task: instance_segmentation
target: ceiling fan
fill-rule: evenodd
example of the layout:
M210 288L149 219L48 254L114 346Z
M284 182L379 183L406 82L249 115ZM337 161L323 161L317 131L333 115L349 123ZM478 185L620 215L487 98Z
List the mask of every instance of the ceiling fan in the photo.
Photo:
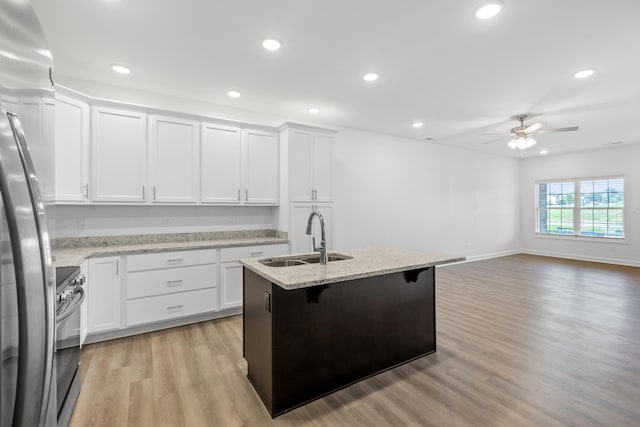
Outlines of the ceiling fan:
M528 125L524 123L528 116L527 114L523 114L512 117L514 119L519 121L521 125L511 129L509 135L513 138L508 144L509 148L516 149L525 150L536 144L536 141L530 136L550 133L565 132L578 130L578 126L559 128L545 128L543 123L539 122ZM506 137L503 137L484 142L484 144L492 143L503 139ZM484 135L503 135L501 134L481 134Z

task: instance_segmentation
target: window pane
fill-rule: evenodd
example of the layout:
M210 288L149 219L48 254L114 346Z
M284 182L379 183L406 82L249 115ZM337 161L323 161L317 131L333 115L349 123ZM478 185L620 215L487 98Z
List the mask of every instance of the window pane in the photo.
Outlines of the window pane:
M581 210L580 215L580 221L581 221L580 225L581 235L592 235L594 232L594 214L592 210Z

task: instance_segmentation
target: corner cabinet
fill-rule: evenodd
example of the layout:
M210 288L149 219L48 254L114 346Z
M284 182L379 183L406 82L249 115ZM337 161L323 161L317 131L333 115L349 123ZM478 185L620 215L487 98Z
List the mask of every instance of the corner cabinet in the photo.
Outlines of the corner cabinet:
M199 127L198 122L168 117L156 116L150 116L149 121L150 149L149 168L150 199L153 203L194 203L198 202L199 160Z
M289 158L290 174L289 185L291 202L333 202L333 195L332 177L333 169L333 144L334 134L291 127L289 131Z
M147 177L147 114L131 111L97 107L92 107L91 155L92 185L91 200L97 202L128 202L141 203L146 201L147 197L146 181Z
M55 201L61 203L87 203L89 199L89 158L90 108L88 104L65 96L56 94L55 129Z
M120 257L105 257L103 258L93 258L89 260L87 281L88 311L87 317L88 329L88 333L90 334L115 330L121 328L121 284Z

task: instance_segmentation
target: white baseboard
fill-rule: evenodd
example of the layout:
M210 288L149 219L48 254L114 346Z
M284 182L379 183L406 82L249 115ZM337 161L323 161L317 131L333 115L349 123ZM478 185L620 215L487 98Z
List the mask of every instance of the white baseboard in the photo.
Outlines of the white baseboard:
M629 266L636 267L640 267L640 261L636 260L617 259L613 258L597 257L579 255L562 253L542 251L530 250L521 250L519 253L560 258L584 261Z
M584 256L571 254L531 250L519 249L517 250L513 250L479 255L469 256L463 261L438 266L438 268L442 268L461 263L471 262L484 260L506 256L520 254L525 254L543 256L593 262L636 267L640 267L640 261L599 257Z

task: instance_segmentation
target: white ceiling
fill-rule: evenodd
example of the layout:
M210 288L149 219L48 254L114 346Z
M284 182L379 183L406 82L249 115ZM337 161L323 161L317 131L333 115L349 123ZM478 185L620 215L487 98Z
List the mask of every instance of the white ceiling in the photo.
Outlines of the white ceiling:
M620 140L623 144L640 143L640 0L504 0L506 7L493 20L481 21L472 16L477 0L409 0L389 1L339 0L33 0L34 6L47 35L58 75L156 92L249 110L279 114L293 121L314 122L332 126L349 127L416 139L435 138L435 143L518 157L521 153L508 148L505 140L491 144L482 143L494 138L480 133L505 132L518 124L510 117L525 112L540 114L529 122L542 121L549 127L580 126L577 132L539 135L537 145L526 153L527 158L546 148L550 154L595 148ZM276 52L264 51L260 42L269 36L281 40L282 48ZM117 75L109 69L112 63L126 64L134 71L128 76ZM597 73L585 80L573 79L573 72L592 67ZM365 83L361 76L368 71L378 71L380 78L376 83ZM235 100L225 94L231 88L244 94ZM320 107L320 115L309 116L308 107ZM413 121L425 122L422 129L411 128Z

